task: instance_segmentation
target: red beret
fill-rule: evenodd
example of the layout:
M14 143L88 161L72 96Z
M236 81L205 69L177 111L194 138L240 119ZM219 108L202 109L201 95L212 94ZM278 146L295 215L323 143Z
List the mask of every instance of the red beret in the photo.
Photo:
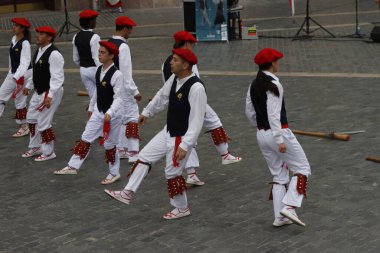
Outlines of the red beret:
M254 58L254 62L258 65L266 64L267 63L271 63L283 57L283 54L280 52L274 49L270 48L264 48L258 52Z
M116 17L115 23L116 25L123 26L128 26L132 27L137 25L133 20L126 16L121 16L117 18Z
M194 43L198 42L197 41L192 34L187 31L183 30L185 31L181 31L174 33L174 35L173 36L175 41L178 42L184 41Z
M114 43L107 41L100 41L99 44L104 47L109 51L109 53L114 55L114 57L117 57L119 53L119 49L118 49L117 45L114 44Z
M57 33L55 29L49 26L41 26L43 27L39 27L35 29L37 33L38 32L45 33L53 37L55 37Z
M94 18L98 16L99 14L99 13L93 10L82 10L84 11L80 12L80 15L79 13L80 18Z
M27 28L29 28L31 25L29 21L25 18L12 18L11 21L12 22L18 25L23 26Z
M195 54L190 50L189 49L177 48L179 49L174 49L173 48L172 53L177 55L179 56L186 61L191 65L193 65L197 64L197 58Z

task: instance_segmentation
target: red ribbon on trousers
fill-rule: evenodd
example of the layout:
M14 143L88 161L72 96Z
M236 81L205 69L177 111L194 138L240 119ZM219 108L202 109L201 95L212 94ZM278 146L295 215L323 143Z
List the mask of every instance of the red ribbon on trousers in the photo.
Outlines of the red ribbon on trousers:
M41 112L46 106L44 102L45 102L45 100L47 97L49 92L47 90L45 93L43 102L37 107L37 110Z
M176 137L175 138L175 143L173 155L173 166L175 167L179 167L179 164L176 157L176 154L178 150L178 148L181 142L181 138L182 137L178 136Z
M24 83L25 80L23 76L21 77L17 80L16 81L16 88L12 94L12 99L15 99L18 93L20 93L22 91Z
M110 122L104 122L103 129L103 137L99 140L99 144L102 145L104 145L104 142L108 139L110 131Z

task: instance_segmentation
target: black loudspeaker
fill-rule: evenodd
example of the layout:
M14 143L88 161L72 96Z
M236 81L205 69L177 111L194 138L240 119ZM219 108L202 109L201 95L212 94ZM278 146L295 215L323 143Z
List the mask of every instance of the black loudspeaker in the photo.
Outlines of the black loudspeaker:
M374 42L378 42L379 44L380 40L380 26L376 26L372 29L370 37L371 37L371 38Z

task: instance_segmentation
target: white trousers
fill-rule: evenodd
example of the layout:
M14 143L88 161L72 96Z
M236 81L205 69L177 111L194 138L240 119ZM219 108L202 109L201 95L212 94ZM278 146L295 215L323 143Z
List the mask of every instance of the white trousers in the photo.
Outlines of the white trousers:
M143 162L153 164L160 160L161 158L166 157L165 178L167 179L171 179L181 175L190 154L188 151L186 156L183 160L179 161L179 166L174 168L173 163L173 155L175 144L175 137L170 137L170 134L167 132L166 127L161 131L140 151L139 156L139 160ZM148 166L143 164L139 163L130 177L125 189L135 192L137 191L142 181L148 173ZM175 207L180 208L186 208L188 204L187 203L187 197L186 192L181 193L183 194L179 194L170 199L170 203Z
M123 110L122 127L120 128L119 139L119 143L117 147L120 148L128 149L129 152L138 152L139 150L139 139L135 138L127 138L125 134L126 128L127 123L132 122L138 122L139 114L139 110L138 105L134 97L130 94L129 93L123 101Z
M11 99L13 93L17 87L16 81L13 78L13 74L9 73L8 73L1 86L0 87L0 117L1 117L4 111L5 107L5 103ZM15 108L18 109L22 109L26 107L27 96L23 96L22 89L16 96L14 100ZM29 81L30 81L32 73L31 70L27 70L27 71L24 77L25 79L25 84ZM16 123L19 124L24 124L26 123L26 119L22 120L16 119Z
M45 92L38 96L37 92L34 92L30 101L28 110L27 115L27 123L36 124L36 131L34 136L30 135L29 148L33 148L40 147L43 155L47 156L54 152L54 141L47 143L41 143L41 132L52 127L52 122L54 114L61 102L63 95L64 90L62 86L54 95L52 98L50 109L45 107L41 112L36 109L43 103L45 96Z
M207 104L206 109L206 111L204 119L203 126L207 131L222 127L222 124L220 119L214 110ZM186 169L190 169L194 168L199 167L199 159L196 151L194 147L191 151L191 152L190 156L186 165ZM223 143L215 146L220 155L224 155L228 153L228 143Z
M80 73L81 79L88 93L90 99L90 101L93 96L95 92L96 88L96 81L95 74L96 76L97 67L80 67Z
M294 174L298 173L307 176L311 175L310 165L302 148L298 141L290 129L282 129L284 141L286 148L286 152L280 154L278 145L274 140L272 131L270 130L257 130L257 140L262 153L267 163L269 169L273 177L273 182L280 184L287 184L289 181L289 170ZM286 205L300 207L304 196L297 192L297 177L293 176L291 180L287 191L282 201Z
M104 119L104 113L98 111L97 105L95 107L93 113L86 125L85 129L81 137L82 140L88 143L92 143L100 137L103 133ZM108 139L106 139L104 143L104 147L106 150L114 148L118 142L118 135L120 130L121 122L121 116L116 116L111 118L110 125L110 131ZM73 154L68 164L69 166L78 170L79 170L85 160L87 156L83 159L80 158L80 156ZM108 163L109 168L109 172L113 175L119 174L120 162L119 152L116 152L116 158L114 164Z

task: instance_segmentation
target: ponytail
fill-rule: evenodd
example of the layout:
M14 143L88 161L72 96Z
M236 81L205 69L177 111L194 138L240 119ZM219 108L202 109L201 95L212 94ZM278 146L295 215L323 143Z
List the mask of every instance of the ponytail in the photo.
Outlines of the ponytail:
M31 33L29 29L29 28L24 27L24 29L23 34L25 39L29 41L27 42L31 42Z
M256 84L259 89L266 92L266 91L270 91L271 92L278 97L279 97L279 92L278 87L274 84L273 84L271 79L265 74L263 73L263 69L261 69L261 65L260 64L260 69L257 74L256 79Z

